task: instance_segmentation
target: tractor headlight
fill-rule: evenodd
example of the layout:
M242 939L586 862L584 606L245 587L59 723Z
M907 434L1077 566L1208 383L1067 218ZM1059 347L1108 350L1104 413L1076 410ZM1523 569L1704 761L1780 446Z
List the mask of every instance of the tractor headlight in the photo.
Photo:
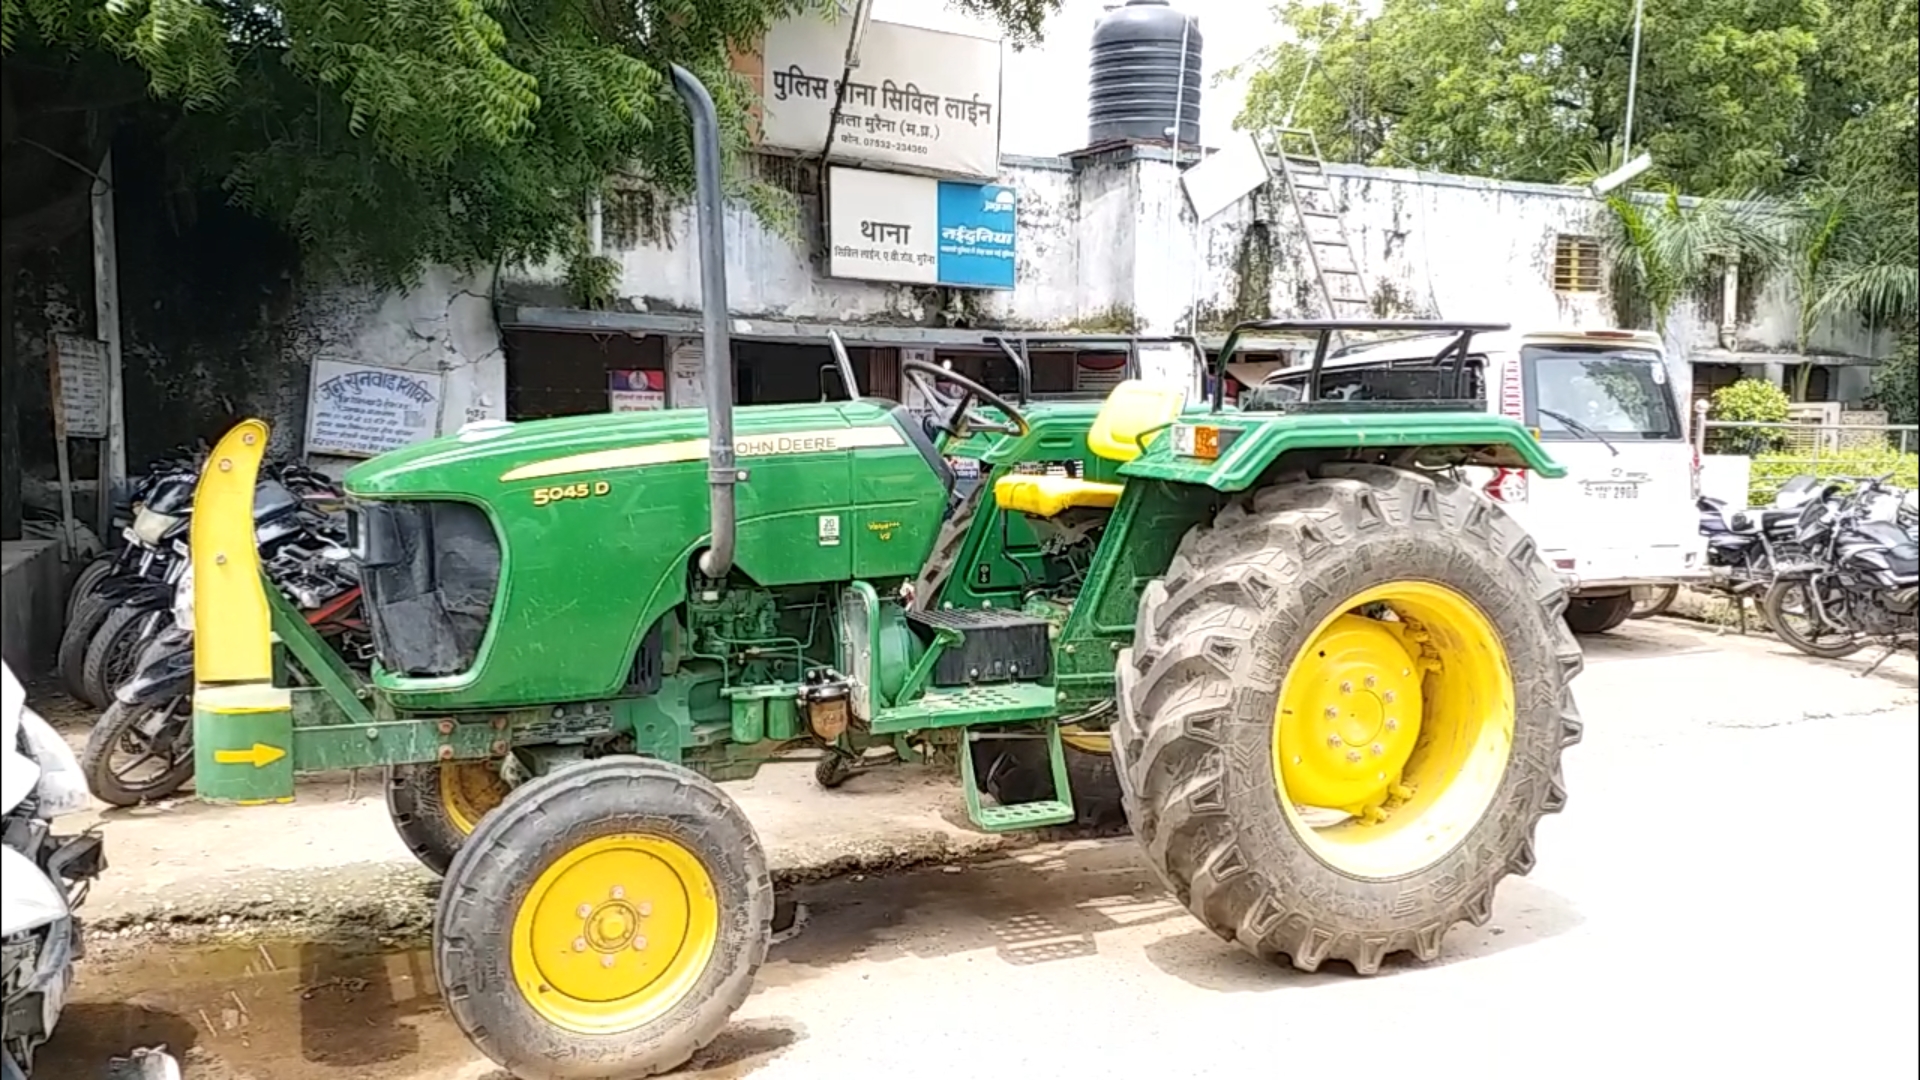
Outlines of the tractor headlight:
M145 546L159 548L166 533L180 520L177 516L157 512L143 506L136 516L131 530L134 538Z

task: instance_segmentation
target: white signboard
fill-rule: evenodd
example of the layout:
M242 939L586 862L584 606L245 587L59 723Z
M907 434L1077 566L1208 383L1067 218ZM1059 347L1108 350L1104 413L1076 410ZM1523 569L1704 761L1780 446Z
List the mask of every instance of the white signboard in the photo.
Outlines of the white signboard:
M70 335L56 335L54 341L58 356L61 399L67 436L75 438L106 439L109 427L108 380L108 348L106 343L95 339Z
M938 217L937 182L928 178L856 169L831 170L829 201L829 276L933 285L938 281Z
M768 147L818 155L826 145L835 97L844 95L833 143L833 158L932 173L991 179L998 175L1001 86L1001 42L872 20L861 42L858 65L841 86L852 19L830 22L815 16L795 16L771 26L763 43L762 144Z
M704 392L704 345L699 339L680 339L672 345L669 358L669 408L704 408L706 404Z
M439 373L427 373L317 359L313 365L306 443L309 453L370 457L435 436L437 431L444 379Z
M1271 176L1267 160L1251 133L1242 133L1228 140L1224 147L1185 171L1181 177L1182 184L1198 220L1204 222L1235 203L1250 192L1270 182Z

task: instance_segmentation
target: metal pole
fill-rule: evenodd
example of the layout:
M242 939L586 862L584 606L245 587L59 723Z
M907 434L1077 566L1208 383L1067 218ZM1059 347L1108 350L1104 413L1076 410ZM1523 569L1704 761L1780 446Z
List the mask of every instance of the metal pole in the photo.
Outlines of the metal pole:
M1644 0L1635 0L1632 36L1632 43L1621 160L1622 166L1631 159L1631 152L1635 106L1637 90L1637 77L1641 48L1644 7Z
M96 311L95 336L106 344L108 413L107 433L96 472L95 511L99 534L103 539L109 535L114 500L127 476L123 371L113 187L113 156L111 148L106 152L91 191L92 238Z
M711 543L699 558L700 573L711 579L724 578L732 567L736 540L735 485L746 477L737 467L732 420L734 394L724 242L723 199L718 115L709 91L693 73L677 64L670 68L675 89L690 113L696 174L696 211L702 287L704 370L708 424Z

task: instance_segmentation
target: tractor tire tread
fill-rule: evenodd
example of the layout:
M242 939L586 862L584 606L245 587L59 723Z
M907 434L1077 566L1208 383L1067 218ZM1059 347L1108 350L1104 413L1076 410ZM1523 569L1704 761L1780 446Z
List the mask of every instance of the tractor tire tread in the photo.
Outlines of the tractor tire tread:
M1121 652L1113 754L1128 821L1162 883L1213 933L1262 958L1283 958L1309 972L1334 959L1370 975L1396 952L1434 960L1446 930L1460 921L1485 922L1498 881L1533 868L1535 827L1567 802L1560 753L1580 740L1583 728L1569 685L1583 665L1581 649L1564 622L1566 591L1523 530L1494 503L1450 478L1373 465L1333 464L1309 479L1254 491L1186 535L1165 579L1144 589L1133 647ZM1293 831L1276 796L1271 750L1272 713L1289 656L1343 598L1406 576L1444 582L1476 599L1506 639L1515 674L1516 728L1511 760L1493 803L1460 845L1427 867L1388 881L1349 876L1319 860Z
M597 1080L650 1076L679 1067L721 1033L729 1018L748 997L769 945L775 897L764 848L742 809L713 782L680 766L652 759L622 756L597 758L564 766L519 786L498 809L488 814L453 859L436 907L434 963L449 1014L475 1046L519 1080ZM553 859L593 837L625 832L667 835L697 854L714 881L722 923L714 954L692 990L665 1015L637 1029L594 1036L567 1032L536 1016L515 986L511 960L513 918L526 889Z
M389 817L403 843L421 864L436 876L444 878L453 859L467 838L448 816L441 795L439 771L437 765L400 765L387 768L385 790Z

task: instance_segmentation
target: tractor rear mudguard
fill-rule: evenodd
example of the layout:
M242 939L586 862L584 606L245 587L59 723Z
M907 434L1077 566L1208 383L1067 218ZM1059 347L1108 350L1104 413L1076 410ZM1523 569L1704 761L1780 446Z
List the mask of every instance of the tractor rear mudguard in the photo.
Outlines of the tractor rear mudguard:
M1119 468L1121 477L1200 485L1224 492L1247 491L1277 461L1287 454L1321 451L1360 452L1403 448L1421 453L1422 463L1488 466L1531 470L1548 479L1563 477L1566 469L1553 461L1525 427L1513 419L1496 415L1457 412L1344 414L1334 413L1296 415L1237 412L1183 416L1180 423L1216 430L1217 456L1211 459L1177 454L1173 439L1154 439L1141 456Z

